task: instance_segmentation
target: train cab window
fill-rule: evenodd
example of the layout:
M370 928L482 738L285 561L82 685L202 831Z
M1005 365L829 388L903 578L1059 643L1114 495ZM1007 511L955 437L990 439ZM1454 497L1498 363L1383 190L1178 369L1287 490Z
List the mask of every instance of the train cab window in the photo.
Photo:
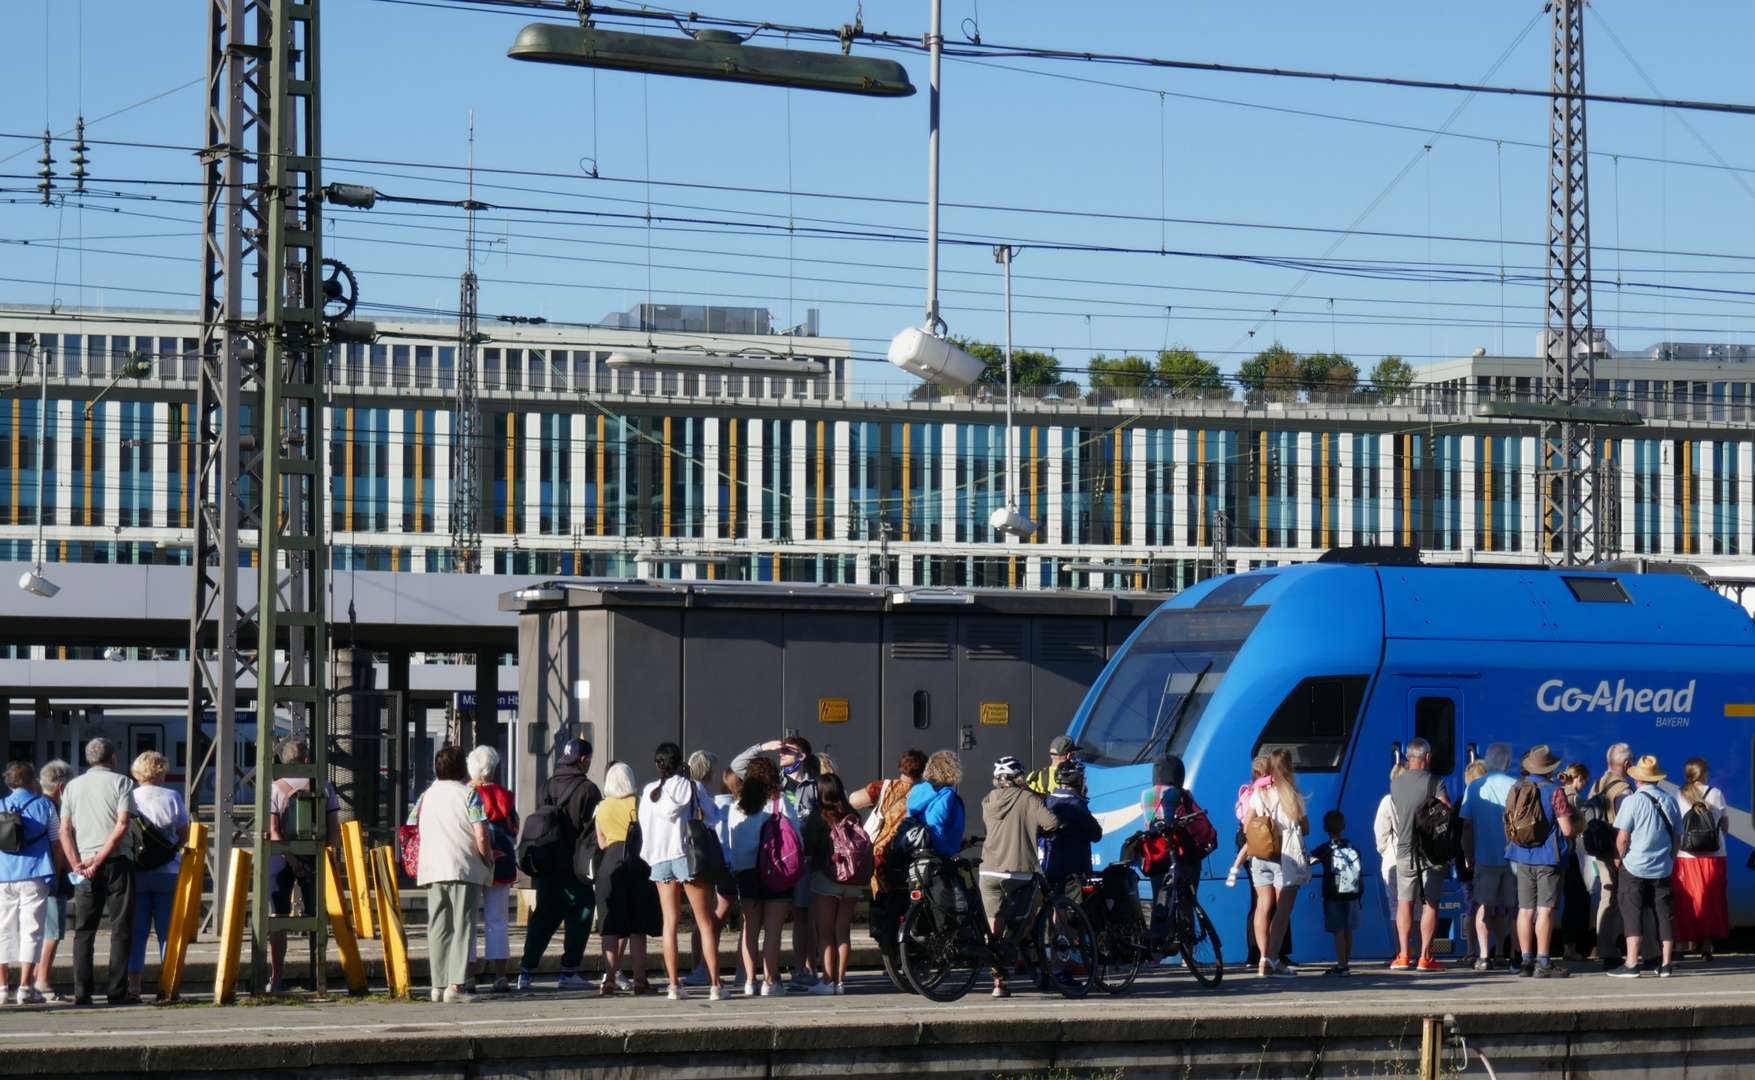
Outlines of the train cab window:
M1450 776L1455 770L1455 701L1447 697L1422 697L1416 701L1414 713L1415 736L1426 740L1432 747L1427 770L1437 776Z
M930 693L925 690L917 690L913 695L912 705L913 709L912 719L914 728L923 730L929 728L931 719Z
M1577 601L1585 603L1632 603L1631 599L1620 582L1613 578L1601 577L1567 577L1563 579Z
M1264 574L1256 576L1241 576L1233 577L1221 583L1195 604L1196 607L1239 607L1245 604L1255 592L1270 581L1276 575Z
M1278 706L1257 739L1252 757L1281 748L1289 752L1296 768L1302 772L1339 771L1370 679L1365 675L1311 677L1300 682Z

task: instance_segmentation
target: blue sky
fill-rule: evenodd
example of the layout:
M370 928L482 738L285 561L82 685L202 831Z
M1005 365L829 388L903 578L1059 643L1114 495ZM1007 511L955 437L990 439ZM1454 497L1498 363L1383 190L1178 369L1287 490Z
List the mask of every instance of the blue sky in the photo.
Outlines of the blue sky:
M1188 345L1227 369L1276 338L1300 352L1337 349L1367 365L1388 352L1419 362L1484 349L1528 354L1542 314L1540 285L1497 279L1542 273L1545 237L1546 101L1243 76L1037 61L945 62L943 219L945 249L942 307L952 332L996 341L1002 333L1000 280L988 244L1016 242L1014 339L1080 367L1088 356ZM857 354L877 358L893 333L922 319L926 96L885 100L520 63L503 54L527 17L368 1L327 0L323 43L327 177L402 195L461 198L462 163L473 109L480 200L628 217L495 212L479 217L483 311L587 322L644 300L766 305L783 326L819 307L823 332L853 338ZM1590 113L1596 321L1624 349L1666 340L1749 341L1755 177L1750 118L1593 103ZM1508 85L1545 87L1550 27L1537 2L1464 4L978 4L946 0L946 37L955 44L976 24L982 41L1473 83ZM50 302L190 308L198 282L197 188L123 181L198 181L201 91L197 83L91 125L88 138L152 146L94 146L93 188L132 195L43 208L31 192L39 145L0 138L0 304ZM0 75L0 134L58 132L202 78L205 4L11 0L0 11L11 49ZM1731 3L1666 5L1600 0L1586 17L1592 92L1755 103L1745 45L1755 34L1755 7ZM459 212L383 204L375 211L334 211L327 251L356 270L366 303L451 310L462 260ZM855 4L721 0L711 14L821 26L851 21ZM644 222L653 216L848 229L900 239L853 239ZM866 27L915 36L925 28L927 4L874 0L863 7ZM1370 271L1335 274L1222 258L1237 255L1301 261L1333 257ZM1067 253L1032 245L1064 242L1154 249L1151 254ZM925 87L925 57L884 51ZM891 378L886 365L868 364L858 378ZM56 144L63 186L70 153Z

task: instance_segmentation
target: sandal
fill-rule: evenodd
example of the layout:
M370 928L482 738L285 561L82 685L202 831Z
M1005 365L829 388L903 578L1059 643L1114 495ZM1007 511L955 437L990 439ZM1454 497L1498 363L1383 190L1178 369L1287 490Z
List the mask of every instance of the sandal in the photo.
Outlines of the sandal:
M659 994L659 991L648 982L644 981L639 981L634 984L631 992L638 996Z

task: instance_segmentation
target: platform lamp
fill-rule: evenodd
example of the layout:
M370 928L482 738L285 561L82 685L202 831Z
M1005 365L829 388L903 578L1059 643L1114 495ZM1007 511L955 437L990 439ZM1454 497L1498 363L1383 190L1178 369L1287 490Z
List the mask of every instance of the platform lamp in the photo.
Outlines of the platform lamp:
M1018 498L1019 480L1018 435L1015 422L1014 372L1011 325L1011 263L1017 251L1011 244L994 247L994 258L1004 269L1005 317L1004 364L1005 372L1006 426L1005 452L1006 505L994 511L990 518L990 525L994 530L1019 539L1028 538L1039 526L1020 511Z
M39 344L32 342L32 348L38 360L41 390L39 413L39 436L37 447L36 515L37 527L35 546L36 557L33 570L25 572L19 580L19 588L45 598L53 598L61 589L41 574L46 556L46 542L44 536L44 479L47 465L46 456L48 417L48 366L47 357Z
M939 188L942 27L942 0L931 0L931 26L927 35L929 58L929 130L927 228L927 292L924 327L905 329L892 340L887 353L887 361L931 384L953 388L964 388L978 381L986 365L950 343L944 336L946 325L938 310Z

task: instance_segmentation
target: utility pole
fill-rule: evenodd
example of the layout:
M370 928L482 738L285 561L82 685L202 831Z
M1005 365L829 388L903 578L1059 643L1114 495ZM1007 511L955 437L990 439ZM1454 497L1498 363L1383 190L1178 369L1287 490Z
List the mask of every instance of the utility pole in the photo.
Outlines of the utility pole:
M199 155L204 174L201 313L196 398L183 436L193 451L193 600L190 624L187 745L193 767L187 771L186 800L192 817L200 817L202 780L211 766L214 777L209 871L215 897L209 920L225 909L228 866L234 844L236 696L239 675L258 675L258 664L238 647L240 631L255 631L254 619L241 608L239 588L239 532L244 523L258 530L259 518L244 501L241 437L245 384L258 390L262 341L258 325L246 321L244 289L251 288L255 317L261 318L269 276L264 252L261 174L267 145L269 104L263 64L269 12L258 0L210 0L204 148ZM203 713L214 711L214 739L202 750ZM245 164L256 166L252 182L245 183ZM273 674L271 643L265 670Z
M471 112L469 139L469 180L465 206L467 214L465 270L460 281L459 336L455 374L455 401L452 440L452 499L451 508L453 572L474 574L481 572L482 544L480 524L480 474L481 418L478 394L478 285L473 269L473 229L476 204L473 198L473 116Z
M1544 404L1566 408L1586 406L1594 385L1594 346L1592 330L1583 22L1586 0L1550 0L1553 21L1546 310L1546 343L1543 374ZM1594 561L1603 549L1601 502L1606 492L1598 485L1595 425L1574 414L1563 413L1541 424L1537 468L1542 504L1541 556L1546 563L1568 566Z

